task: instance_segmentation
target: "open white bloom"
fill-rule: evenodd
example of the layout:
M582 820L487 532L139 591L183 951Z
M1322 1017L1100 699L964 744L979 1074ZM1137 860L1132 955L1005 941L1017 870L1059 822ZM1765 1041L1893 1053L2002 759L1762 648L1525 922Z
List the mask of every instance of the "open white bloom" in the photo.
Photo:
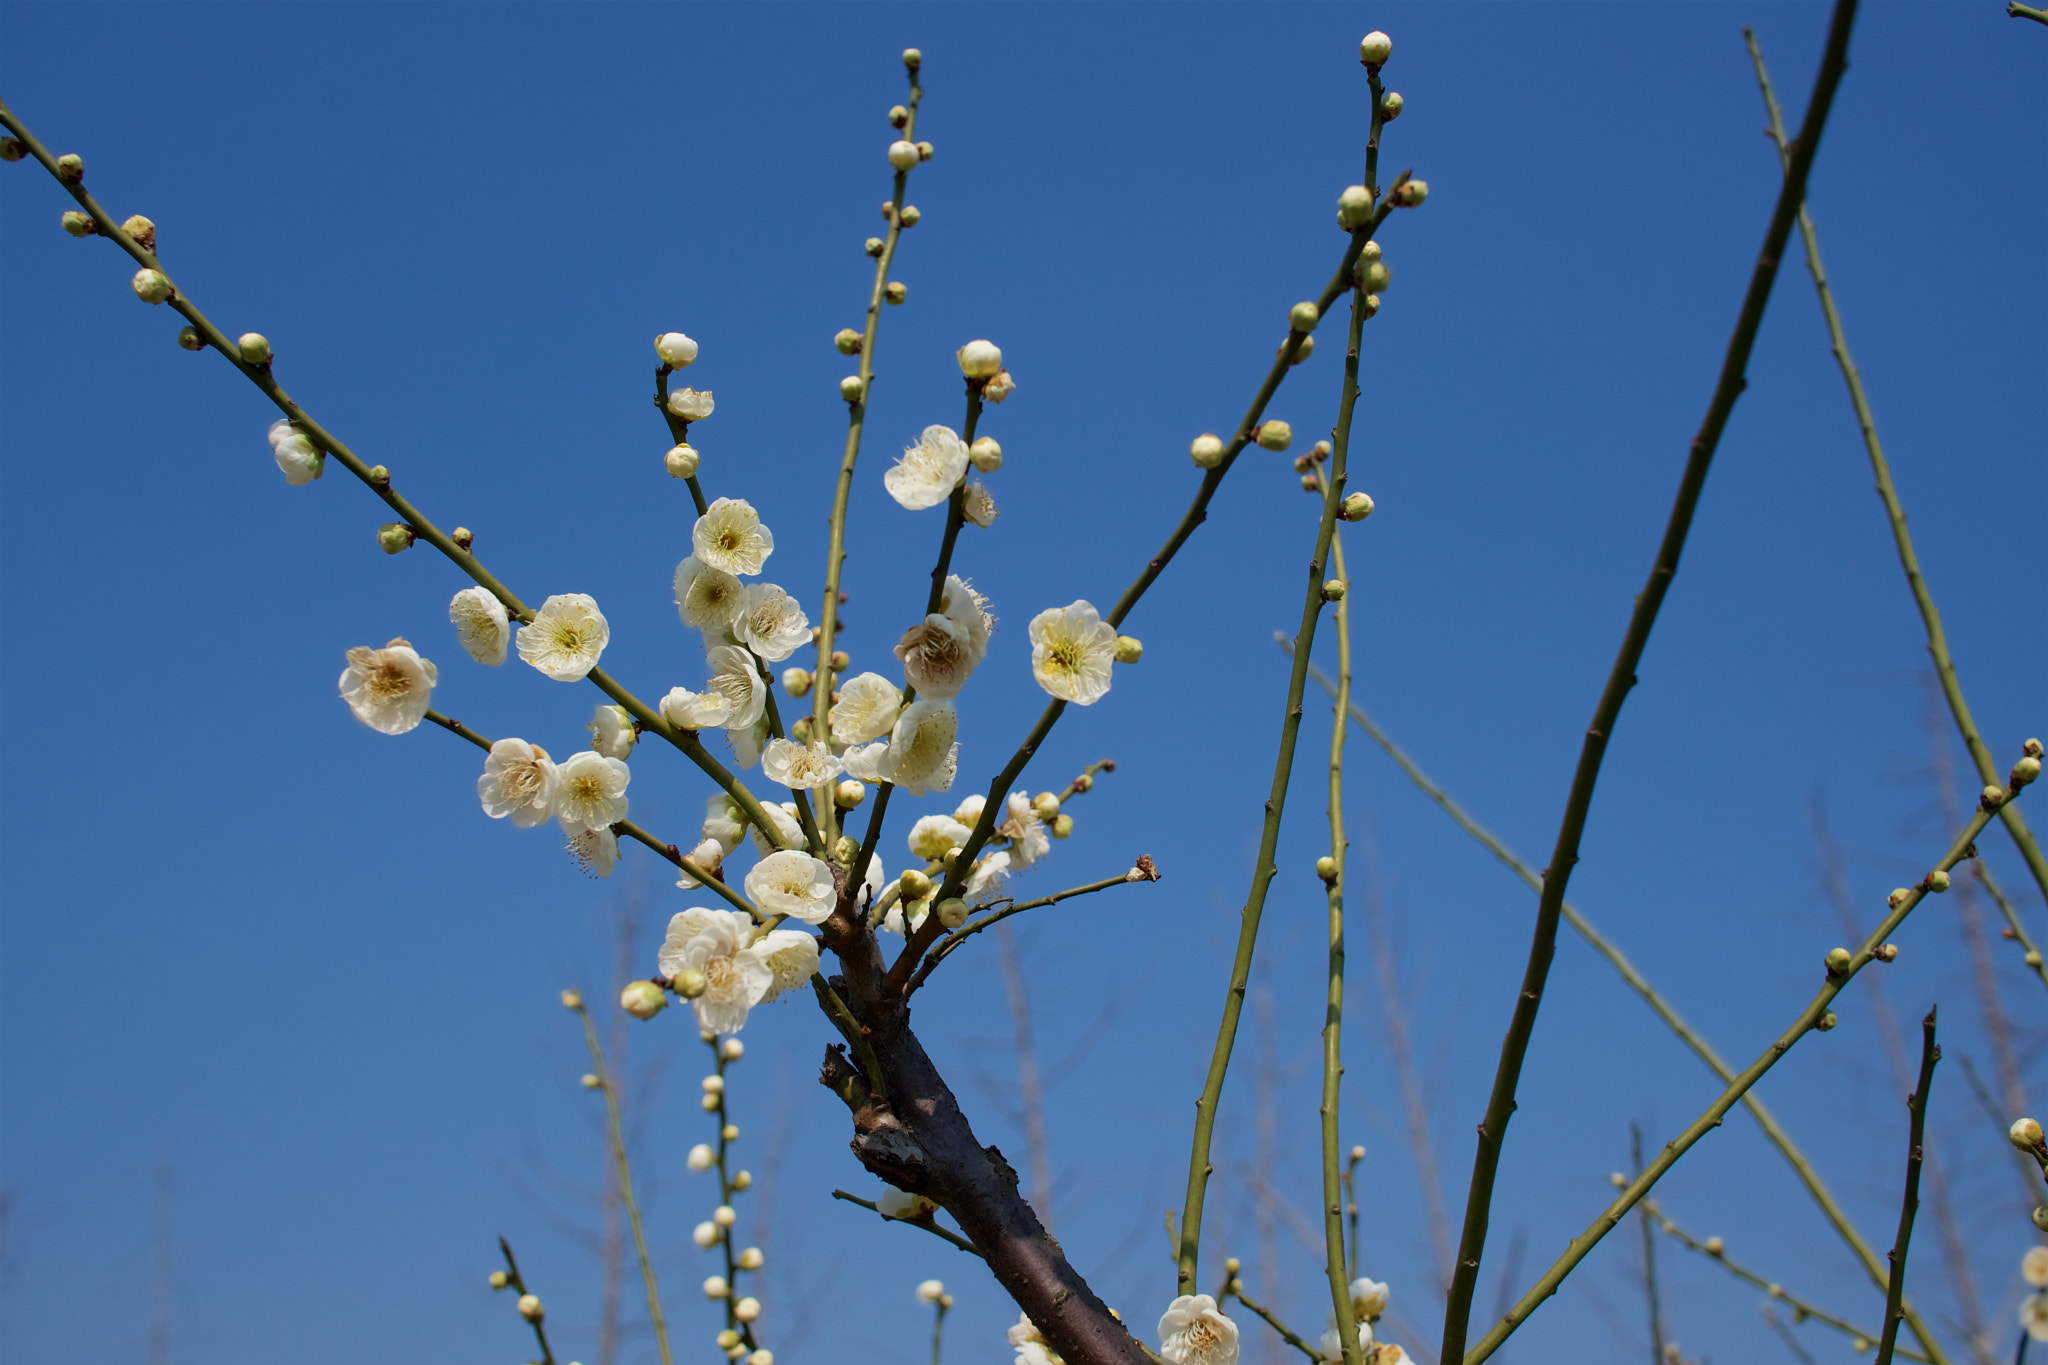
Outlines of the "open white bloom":
M864 672L840 684L838 700L830 708L829 723L833 741L845 745L863 744L889 733L894 726L901 703L901 692L886 679L874 672Z
M958 727L958 714L950 699L919 699L900 713L887 746L877 744L847 751L844 757L847 773L866 782L886 781L905 788L914 796L949 788L957 769L958 747L954 740Z
M564 831L572 834L584 829L605 828L627 817L629 803L624 793L630 781L630 770L624 762L585 749L573 755L559 765L554 802L555 817Z
M532 622L522 627L517 638L517 649L525 661L549 677L559 681L580 681L595 667L609 639L608 623L588 594L574 593L548 596Z
M817 971L820 959L817 939L809 934L791 929L777 929L766 934L751 948L768 967L771 973L770 985L760 1003L770 1003L784 992L804 986Z
M543 748L514 737L495 741L489 750L483 775L478 779L477 790L484 812L493 819L509 817L516 827L529 828L551 817L558 770Z
M677 686L663 697L658 708L664 719L679 729L694 730L722 728L733 718L732 700L723 693L711 688L702 693L695 693Z
M1341 1333L1333 1326L1324 1332L1318 1342L1319 1357L1324 1361L1342 1365L1344 1358ZM1372 1354L1375 1341L1373 1330L1369 1323L1361 1322L1357 1324L1358 1347L1370 1362L1376 1359Z
M745 576L757 574L773 551L773 537L752 506L744 500L723 497L713 501L693 527L692 540L696 558L705 564L729 573Z
M996 826L996 833L1013 841L1009 850L1011 866L1018 871L1026 870L1049 850L1050 839L1028 793L1020 791L1010 794L1003 817Z
M935 424L926 428L915 445L908 446L896 465L884 474L885 488L900 505L911 511L938 505L947 500L963 478L969 462L969 447L953 430Z
M803 847L804 839L794 803L762 803L763 809L776 828L782 847ZM771 843L759 828L749 823L748 836L760 855L764 858L777 851L777 845Z
M745 834L745 821L738 806L729 795L720 791L706 800L707 813L700 832L704 838L717 841L725 853L729 854L737 848Z
M289 485L299 486L320 478L324 472L324 453L314 446L309 437L293 428L289 419L280 419L269 428L268 437L276 464L284 474Z
M569 833L566 846L571 858L589 874L598 878L610 878L615 868L618 856L617 836L607 827L600 826L575 830Z
M913 855L927 862L939 860L949 849L964 847L973 832L969 825L943 815L931 815L917 819L908 836L909 849Z
M431 690L438 683L438 671L432 663L418 655L403 638L394 638L384 649L374 650L360 646L347 650L348 668L340 675L338 692L361 722L385 734L403 734L418 726L429 707Z
M771 739L765 745L762 755L762 770L770 780L793 790L812 790L833 781L843 769L843 763L820 742L803 745L784 739Z
M953 813L953 819L972 828L979 820L985 808L986 800L984 795L978 793L965 797Z
M837 896L831 865L799 849L775 852L763 858L747 873L744 884L746 895L766 914L785 914L809 924L822 923L832 912Z
M743 587L738 578L722 569L712 567L693 554L679 563L673 581L673 593L684 625L708 632L721 632L730 625L740 609Z
M671 977L688 968L703 972L707 989L691 1002L700 1030L715 1034L736 1033L744 1024L747 1012L765 996L775 977L758 945L749 946L752 927L749 917L739 912L691 908L672 917L657 962L662 973Z
M715 406L712 391L699 391L687 387L670 395L666 404L669 412L687 422L701 420L711 415Z
M771 584L750 584L743 589L738 610L731 624L734 635L767 662L781 662L810 640L810 624L800 605L778 586Z
M1035 616L1028 627L1033 649L1032 672L1042 688L1052 696L1086 706L1098 700L1109 690L1116 647L1116 628L1101 619L1094 607L1083 599L1062 608L1048 609Z
M1050 1349L1042 1335L1027 1315L1020 1314L1019 1322L1007 1330L1007 1339L1017 1354L1013 1365L1064 1365L1063 1359Z
M1361 1276L1352 1282L1349 1289L1355 1316L1360 1319L1375 1319L1386 1313L1390 1297L1389 1285Z
M587 723L586 728L592 736L591 748L605 757L624 760L638 741L638 733L632 716L622 706L601 703L595 709L593 720Z
M713 672L705 690L721 692L730 701L731 711L725 725L728 730L750 728L763 716L767 695L767 684L761 679L750 652L736 646L719 646L708 650L707 656Z
M936 1202L924 1196L912 1194L888 1185L876 1201L880 1213L886 1217L903 1220L920 1218L934 1211L938 1206Z
M1160 1356L1169 1365L1236 1365L1239 1357L1238 1326L1218 1311L1214 1298L1206 1294L1175 1297L1159 1322Z
M966 521L984 529L990 528L999 513L994 500L984 483L967 484L963 497L963 515Z
M971 907L980 907L1000 898L1006 879L1012 868L1012 854L1008 851L998 851L986 855L978 861L963 887L963 897Z
M684 855L688 861L703 869L706 873L716 873L729 850L718 839L707 837ZM682 890L698 889L703 883L686 869L681 872L676 885Z
M729 747L735 756L737 764L741 769L752 769L761 759L764 748L770 737L769 720L763 715L751 726L728 728L726 737Z
M924 697L949 698L957 696L972 672L976 661L963 629L945 614L935 612L905 633L893 652L903 664L906 680Z
M459 642L477 662L492 666L502 665L506 659L511 638L509 619L505 607L496 597L481 587L472 587L456 593L450 603L449 618L456 628Z

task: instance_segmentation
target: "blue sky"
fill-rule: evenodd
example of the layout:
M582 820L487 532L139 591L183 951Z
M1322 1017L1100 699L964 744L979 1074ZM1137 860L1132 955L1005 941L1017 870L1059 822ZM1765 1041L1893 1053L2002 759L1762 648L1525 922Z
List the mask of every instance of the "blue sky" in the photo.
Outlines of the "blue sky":
M1357 37L1384 27L1397 41L1387 81L1408 100L1382 166L1413 167L1433 188L1380 236L1396 279L1368 333L1354 480L1380 509L1350 531L1360 697L1425 766L1533 863L1552 838L1580 736L1640 585L1776 193L1777 170L1740 33L1753 24L1796 119L1828 10L1819 5L679 7L7 6L0 92L115 212L154 219L179 284L226 329L270 337L284 385L441 523L478 530L478 553L526 599L591 593L615 631L605 665L646 696L695 681L668 578L689 541L689 508L648 409L649 337L679 327L702 343L690 380L719 396L698 436L712 492L750 498L778 534L768 574L811 604L819 583L846 368L831 334L859 322L901 47L927 53L922 133L854 508L846 648L871 667L913 618L937 517L902 511L881 491L892 454L927 424L960 420L953 348L985 335L1003 346L1019 392L984 424L1009 459L990 481L1003 517L959 558L1005 627L964 699L962 790L975 789L1023 737L1040 695L1022 625L1041 608L1085 597L1107 607L1177 521L1195 483L1187 440L1236 422L1286 326L1341 254L1336 192L1357 178L1365 139ZM600 1172L595 1104L561 986L609 979L613 913L631 887L644 898L638 960L691 899L630 854L608 883L581 878L546 833L513 831L477 812L477 754L437 731L388 739L334 698L347 646L405 635L443 670L437 705L562 751L599 697L516 667L481 671L461 657L444 619L460 580L430 551L387 558L372 543L382 509L340 472L288 489L269 461L271 411L243 379L172 344L176 318L142 308L112 247L57 230L67 199L31 164L0 168L0 1347L10 1362L130 1361L145 1353L157 1170L175 1173L170 1360L294 1364L524 1360L523 1328L483 1279L507 1233L551 1310L562 1359L594 1359L596 1263L574 1228ZM1965 764L1929 699L1925 654L1809 282L1789 260L1701 507L1700 521L1618 730L1571 893L1726 1054L1747 1060L1810 998L1826 949L1845 937L1823 895L1816 806L1843 849L1863 924L1947 844L1936 759ZM1054 1229L1099 1290L1134 1323L1149 1323L1172 1289L1160 1213L1178 1201L1197 1090L1255 850L1314 510L1282 457L1252 452L1187 551L1126 624L1147 643L1099 705L1070 712L1026 776L1032 791L1115 757L1035 890L1100 878L1150 851L1167 877L1019 920L1060 1187ZM1866 6L1809 199L1904 500L1984 735L2004 762L2041 732L2048 661L2039 562L2029 552L2047 490L2039 377L2048 358L2043 46L1996 3ZM995 1286L967 1258L915 1232L879 1225L829 1192L873 1193L847 1151L843 1110L811 1081L828 1030L802 1003L761 1011L733 1087L749 1158L774 1200L745 1210L770 1252L768 1337L784 1363L928 1359L915 1283L936 1275L959 1299L947 1358L1008 1361ZM1454 1220L1534 902L1371 749L1354 744L1347 799L1358 883L1377 883ZM1520 1239L1520 1284L1607 1199L1629 1124L1660 1143L1712 1097L1712 1082L1582 945L1567 938L1553 974L1507 1156L1480 1314ZM1324 711L1311 703L1252 1009L1228 1095L1206 1249L1244 1259L1276 1308L1311 1331L1323 1320L1316 1261L1278 1213L1262 1238L1257 1173L1309 1214L1314 1203ZM1884 1065L1871 987L1762 1090L1880 1247L1895 1216L1904 1116ZM1881 1308L1746 1118L1731 1120L1665 1184L1664 1208L1820 1302L1874 1323ZM1356 949L1345 1123L1372 1150L1362 1169L1369 1268L1431 1343L1439 1308L1379 995ZM688 1235L710 1205L681 1155L704 1135L693 1070L702 1056L677 1014L635 1029L638 1149L679 1353L703 1359L713 1325ZM1936 1147L2004 1350L2026 1239L2017 1190L1961 1075L1937 1082ZM1015 1080L994 945L958 954L917 1014L983 1137L1015 1155ZM1506 1353L1522 1362L1640 1358L1634 1238L1612 1238ZM1901 1020L1939 1001L1950 1054L1992 1074L1957 897L1929 904L1881 982ZM1789 1359L1757 1316L1755 1294L1679 1251L1664 1256L1671 1330L1715 1361ZM1341 346L1333 332L1271 408L1304 442L1334 419ZM708 784L642 750L635 818L681 839ZM2023 1060L2042 1055L2043 999L2001 943L1998 984ZM1994 836L1985 843L2037 933L2048 925L2023 866ZM1915 1288L1939 1322L1962 1311L1929 1255Z

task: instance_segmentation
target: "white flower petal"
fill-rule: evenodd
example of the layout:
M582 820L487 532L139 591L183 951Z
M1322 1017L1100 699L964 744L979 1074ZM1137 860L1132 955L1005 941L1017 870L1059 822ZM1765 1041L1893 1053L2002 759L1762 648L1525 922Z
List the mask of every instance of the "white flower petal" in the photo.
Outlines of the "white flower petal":
M558 770L544 749L517 738L507 738L494 742L487 757L484 774L478 779L477 790L484 812L493 819L509 817L515 826L529 828L551 817Z
M897 464L884 474L885 489L905 509L917 510L937 505L947 500L964 475L969 461L969 447L955 432L943 426L934 425L925 429L917 443L907 448Z
M596 666L609 638L608 623L588 594L573 593L549 596L534 618L518 632L517 647L522 659L550 678L560 681L580 681Z
M1080 705L1090 705L1109 691L1116 644L1116 629L1101 619L1093 605L1079 599L1065 608L1049 609L1038 614L1030 623L1029 632L1033 647L1033 673L1042 688L1051 695Z
M737 577L721 568L715 568L693 555L678 563L673 582L673 593L682 622L690 627L706 631L723 631L733 620L740 608L743 586Z
M720 498L712 503L694 525L692 536L695 557L705 564L728 573L744 576L757 574L773 551L773 537L752 506L744 500Z
M465 650L478 662L492 666L502 665L506 660L511 637L509 618L504 606L496 597L481 587L472 587L456 593L450 603L449 617Z
M554 801L555 818L564 831L572 834L584 829L605 828L626 818L630 804L624 793L630 781L630 771L626 763L585 749L573 755L559 765Z
M809 924L819 924L832 914L838 893L830 865L801 850L784 850L764 856L747 874L744 884L746 894L764 913L788 915Z
M402 639L395 639L381 651L359 646L347 651L348 668L339 676L339 692L359 720L385 734L405 734L423 721L438 674L431 663L423 659Z

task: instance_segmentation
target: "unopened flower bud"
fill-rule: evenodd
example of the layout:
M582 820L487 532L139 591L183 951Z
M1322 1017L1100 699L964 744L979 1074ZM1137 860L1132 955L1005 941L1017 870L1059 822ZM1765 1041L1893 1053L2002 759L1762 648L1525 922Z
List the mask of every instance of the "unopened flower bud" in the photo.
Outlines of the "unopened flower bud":
M1199 435L1191 444L1190 451L1191 460L1199 467L1207 469L1217 467L1222 463L1226 449L1224 442L1218 437L1212 434Z
M884 253L887 243L880 237L869 237L864 244L864 253L871 257L878 258Z
M452 532L450 538L462 550L467 551L474 545L474 534L469 528L458 526Z
M2038 970L2043 966L2044 958L2040 950L2036 949L2029 949L2024 956L2024 960L2027 966Z
M371 467L368 473L368 479L372 486L379 489L388 489L390 482L390 472L386 466L380 464Z
M994 438L980 437L971 445L969 457L972 465L982 473L995 472L1003 467L1003 453L1000 445Z
M857 809L864 801L867 787L860 780L848 778L837 783L834 790L834 803L837 808L843 810Z
M1381 307L1381 298L1376 294L1367 293L1364 298L1364 317L1369 318L1374 317Z
M2037 738L2030 738L2023 743L2023 755L2038 759L2044 757L2044 747L2042 741Z
M1703 1245L1708 1254L1720 1257L1724 1252L1725 1245L1722 1238L1718 1236L1711 1236L1705 1240Z
M723 1077L715 1073L704 1077L701 1083L702 1090L708 1094L722 1094L726 1086Z
M2031 1117L2022 1117L2014 1122L2009 1129L2009 1140L2015 1148L2025 1151L2032 1151L2042 1146L2044 1141L2044 1133L2041 1124Z
M1337 879L1339 871L1338 865L1333 856L1325 855L1318 858L1315 867L1316 875L1326 883L1332 883Z
M1115 642L1114 658L1117 663L1134 664L1141 660L1143 653L1143 643L1134 637L1123 635L1117 635Z
M698 452L687 444L680 444L671 448L664 456L665 467L672 478L687 479L694 476L700 467L700 457Z
M178 335L178 343L182 348L195 352L205 349L206 343L196 327L188 325L181 329Z
M1374 210L1373 196L1367 188L1361 185L1354 185L1346 188L1340 195L1338 202L1338 226L1345 231L1353 231L1371 220Z
M1321 491L1321 482L1319 476L1311 473L1300 477L1300 486L1304 492L1316 493Z
M1403 97L1397 92L1387 91L1380 101L1380 110L1383 123L1395 121L1401 114L1404 104Z
M730 1228L736 1222L737 1216L736 1211L729 1205L721 1205L714 1212L712 1220L722 1228Z
M141 214L131 216L121 224L121 229L145 251L154 253L156 244L156 231L154 222Z
M1823 1013L1814 1026L1816 1031L1821 1032L1830 1031L1837 1026L1838 1020L1834 1012L1830 1010Z
M655 341L655 350L665 365L673 369L686 368L698 358L699 344L681 332L670 332L659 335Z
M82 184L83 174L83 165L82 158L75 154L66 154L58 158L56 165L56 172L59 179L68 184Z
M511 1281L508 1272L500 1270L491 1272L489 1279L490 1287L494 1290L501 1290L507 1287Z
M864 395L866 383L858 374L845 376L840 382L839 389L842 399L851 402L858 402Z
M1616 1188L1625 1188L1629 1182L1626 1176L1619 1172L1611 1172L1608 1178L1610 1185Z
M1256 434L1256 441L1263 448L1277 452L1285 451L1291 444L1292 438L1291 426L1286 421L1270 420L1260 424Z
M764 1253L757 1247L748 1247L741 1252L736 1259L736 1264L740 1269L749 1270L759 1270L764 1264Z
M730 1287L726 1280L721 1276L714 1275L706 1279L703 1284L703 1292L708 1299L717 1300L726 1298L730 1293Z
M750 1187L752 1180L750 1172L742 1169L733 1178L733 1188L737 1191L745 1191Z
M948 929L957 929L965 920L969 911L965 901L958 897L951 897L939 903L936 909L940 924Z
M902 54L903 64L910 70L915 71L920 67L922 59L921 52L915 48L906 48Z
M60 221L64 231L75 237L82 238L96 234L96 227L90 216L82 212L74 210L63 213Z
M814 717L807 715L800 718L790 728L791 737L797 744L808 744L812 737L814 722Z
M2048 1232L2048 1206L2037 1206L2032 1213L2032 1220L2037 1228L2044 1232Z
M686 1166L693 1171L700 1172L708 1169L715 1163L715 1151L707 1144L700 1143L692 1147L686 1156Z
M1361 259L1354 271L1354 281L1369 294L1375 294L1381 292L1391 284L1391 274L1389 268L1381 261L1366 262Z
M255 366L269 365L273 357L270 345L263 335L252 332L244 334L238 339L237 346L238 353L243 363Z
M2010 778L2010 785L2015 788L2022 787L2031 783L2039 777L2041 769L2040 758L2030 755L2019 760L2011 771Z
M967 343L956 352L956 358L963 374L969 379L989 379L1003 369L1002 351L992 342L985 340L975 340Z
M1362 248L1358 259L1368 264L1381 261L1383 257L1383 249L1376 240L1368 240Z
M1297 339L1290 337L1294 344L1294 353L1289 362L1292 365L1299 365L1312 355L1315 344L1313 336L1303 335ZM1284 341L1276 351L1276 355L1285 352L1289 343Z
M1846 972L1854 957L1848 949L1838 946L1826 953L1825 964L1827 974L1832 977Z
M728 1328L722 1330L715 1339L716 1343L722 1348L730 1351L739 1348L741 1343L740 1335L735 1329Z
M517 1304L519 1314L530 1322L540 1322L544 1316L544 1308L540 1299L533 1294L523 1294Z
M1093 777L1085 772L1076 776L1071 785L1076 793L1084 793L1089 792L1094 784Z
M637 980L628 984L622 992L620 1003L622 1008L636 1019L649 1020L667 1006L667 1000L662 989L649 980Z
M708 1249L718 1244L721 1236L721 1231L716 1224L708 1221L697 1224L692 1233L692 1240L701 1248Z
M830 663L832 670L836 673L844 673L850 665L850 657L844 650L835 650L830 657Z
M907 300L907 286L898 281L890 281L885 287L884 293L885 301L893 305L900 305Z
M834 842L832 855L834 861L849 866L859 855L859 842L850 836L841 835Z
M1951 884L1951 874L1938 868L1929 872L1924 880L1925 887L1931 892L1939 894L1947 891Z
M1879 946L1873 953L1874 959L1885 964L1896 960L1899 951L1894 944L1886 943Z
M708 982L705 974L701 969L685 967L671 977L671 988L681 999L694 999L702 995L707 988Z
M138 299L150 304L161 304L173 296L174 290L168 278L157 270L145 268L137 272L132 279L131 286Z
M1889 909L1896 909L1910 899L1913 894L1912 888L1899 887L1890 892L1887 898L1887 905Z
M414 534L409 526L400 522L394 522L381 525L377 537L379 546L386 554L395 555L410 548L414 540Z
M744 1044L735 1037L727 1037L721 1047L721 1053L728 1062L737 1061L744 1055Z
M593 1090L602 1088L603 1082L599 1076L587 1072L579 1080L583 1088Z
M738 1126L731 1124L727 1124L721 1130L721 1138L728 1143L737 1141L740 1136ZM745 1187L736 1184L736 1189Z
M1326 581L1321 592L1326 601L1334 602L1341 601L1344 597L1348 589L1347 581L1333 578Z
M758 1299L751 1297L741 1298L734 1306L734 1315L741 1323L750 1323L756 1320L762 1311L762 1307Z
M1420 180L1409 180L1396 187L1390 196L1397 207L1410 208L1420 206L1426 199L1429 192L1427 182Z
M11 163L20 161L28 155L26 144L14 137L0 137L0 161Z
M921 219L921 212L915 205L907 205L900 211L899 220L904 228L915 227Z
M919 869L907 869L899 877L900 894L904 902L915 902L930 894L933 885L928 875Z
M781 681L786 691L794 698L801 698L809 694L815 681L815 676L808 670L801 667L793 666L782 671Z
M1981 793L1980 804L1985 811L1994 811L2004 804L2006 796L2005 788L1994 785L1986 785Z
M1297 473L1305 474L1311 472L1316 464L1312 454L1304 454L1295 457L1292 463L1294 468Z
M1053 839L1066 839L1073 833L1074 823L1071 816L1063 812L1049 823L1049 831Z
M1369 495L1361 491L1347 495L1340 506L1339 512L1342 519L1348 521L1361 521L1370 516L1376 505Z
M1320 463L1327 459L1333 450L1332 443L1328 440L1320 440L1311 447L1309 455L1314 462Z
M1312 332L1318 323L1320 314L1316 304L1309 301L1302 301L1293 306L1289 314L1289 321L1291 330L1304 333Z
M890 108L888 115L888 121L891 126L898 129L904 128L909 123L909 111L902 104Z
M919 149L915 143L899 140L889 147L887 157L889 164L899 172L907 171L919 163Z
M841 354L850 355L858 354L863 349L864 339L862 334L850 328L843 328L835 335L834 342L836 348Z
M1049 791L1038 793L1033 802L1033 808L1041 821L1049 823L1056 819L1061 809L1060 797Z
M932 1279L920 1283L916 1288L916 1296L923 1302L937 1304L945 1295L945 1291L942 1281Z
M581 1010L584 1006L583 998L578 990L566 989L560 993L560 1001L564 1008L574 1011Z
M772 1351L766 1348L758 1348L746 1357L746 1365L774 1365L775 1358Z

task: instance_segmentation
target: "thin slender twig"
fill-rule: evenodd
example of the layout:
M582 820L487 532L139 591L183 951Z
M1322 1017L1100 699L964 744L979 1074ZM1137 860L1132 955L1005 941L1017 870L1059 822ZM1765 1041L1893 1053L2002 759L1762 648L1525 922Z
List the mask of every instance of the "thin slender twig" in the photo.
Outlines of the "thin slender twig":
M1654 1214L1664 1232L1686 1248L1718 1264L1735 1278L1763 1290L1771 1299L1784 1303L1798 1321L1812 1320L1828 1327L1867 1347L1876 1340L1877 1334L1859 1327L1838 1316L1827 1312L1784 1289L1782 1285L1738 1263L1728 1256L1717 1238L1702 1242L1680 1227L1659 1206ZM1902 1359L1925 1361L1926 1357L1901 1347L1896 1354Z
M1322 1353L1280 1322L1275 1315L1259 1303L1245 1296L1241 1287L1241 1281L1232 1278L1227 1291L1229 1295L1238 1299L1247 1308L1262 1319L1287 1343L1304 1353L1313 1362L1319 1365L1325 1360Z
M503 1257L507 1265L507 1286L523 1299L531 1292L524 1281L509 1242L501 1235L498 1239ZM542 1313L537 1312L534 1316L528 1317L524 1314L535 1335L542 1357L541 1365L555 1365L555 1360L545 1332Z
M1795 1358L1802 1365L1818 1365L1817 1361L1804 1347L1790 1328L1766 1304L1759 1307L1764 1320L1780 1338Z
M832 1193L832 1198L861 1206L875 1212L886 1221L914 1227L924 1230L979 1258L985 1259L984 1254L970 1242L937 1225L928 1217L921 1219L905 1219L892 1217L882 1213L877 1204L836 1188Z
M1741 1099L1770 1143L1786 1161L1832 1227L1880 1290L1888 1281L1883 1262L1859 1232L1809 1160L1761 1099L1746 1092ZM1563 903L1563 917L1627 983L1674 1033L1724 1084L1733 1084L1736 1075L1707 1041L1687 1024L1619 949L1568 902ZM1407 777L1456 823L1533 890L1541 891L1541 877L1471 816L1427 776L1384 730L1353 702L1351 715ZM1906 1320L1930 1358L1942 1365L1947 1360L1935 1338L1908 1299ZM1332 688L1329 680L1313 669L1326 692Z
M1938 611L1917 560L1903 507L1897 492L1857 368L1852 359L1819 252L1816 232L1802 198L1798 218L1807 264L1815 282L1835 358L1844 377L1881 500L1889 520L1900 564L1923 622L1928 647L1954 720L1984 785L2002 785L1988 747L1982 739L1965 700ZM1789 177L1797 149L1788 148L1783 120L1753 32L1745 28L1745 36L1769 118L1769 132ZM2001 810L2001 819L2044 895L2048 899L2048 861L2017 808Z
M1518 1085L1553 956L1562 903L1575 863L1605 751L1679 561L1712 458L1737 399L1746 384L1746 366L1841 75L1858 0L1837 0L1827 43L1796 150L1786 172L1708 410L1695 438L1652 570L1635 603L1630 622L1586 734L1541 892L1527 961L1478 1137L1459 1248L1447 1303L1441 1360L1450 1364L1464 1358L1471 1311L1487 1231L1493 1190Z
M1874 1365L1889 1365L1895 1354L1898 1329L1904 1317L1901 1305L1910 1240L1918 1204L1918 1192L1922 1167L1926 1111L1935 1067L1942 1055L1936 1041L1937 1009L1932 1006L1922 1022L1923 1040L1918 1079L1914 1092L1906 1098L1910 1115L1908 1160L1900 1218L1894 1246L1888 1254L1891 1270L1883 1328Z
M1555 1290L1576 1266L1681 1157L1723 1121L1728 1110L1807 1034L1832 1025L1829 1004L1867 964L1878 959L1878 951L1930 891L1929 879L1924 878L1919 885L1889 899L1890 911L1869 937L1854 951L1843 950L1847 960L1829 962L1827 979L1817 994L1770 1047L1728 1085L1698 1118L1667 1145L1642 1173L1581 1233L1496 1326L1463 1357L1464 1365L1476 1365L1490 1356ZM1992 816L1993 803L1987 801L1935 866L1945 874L1962 860ZM1930 1345L1929 1355L1940 1360L1939 1349ZM2005 799L2018 799L2016 790Z
M1639 1211L1643 1243L1643 1266L1652 1350L1652 1365L1666 1365L1664 1357L1664 1338L1655 1259L1655 1240L1653 1227L1654 1209L1651 1201L1645 1201ZM1633 1120L1630 1125L1631 1153L1634 1173L1640 1176L1642 1165L1641 1127Z
M956 950L970 937L1012 916L1034 909L1050 906L1064 900L1121 885L1159 880L1159 875L1148 856L1141 856L1139 865L1128 872L1032 900L1015 903L966 923L948 934L921 965L911 981L905 995L916 990L944 958Z
M618 1189L634 1241L647 1297L652 1326L663 1365L672 1365L672 1356L655 1275L634 1193L630 1166L624 1139L616 1090L587 1007L579 998L572 1008L579 1017L598 1083L606 1104L608 1129Z

